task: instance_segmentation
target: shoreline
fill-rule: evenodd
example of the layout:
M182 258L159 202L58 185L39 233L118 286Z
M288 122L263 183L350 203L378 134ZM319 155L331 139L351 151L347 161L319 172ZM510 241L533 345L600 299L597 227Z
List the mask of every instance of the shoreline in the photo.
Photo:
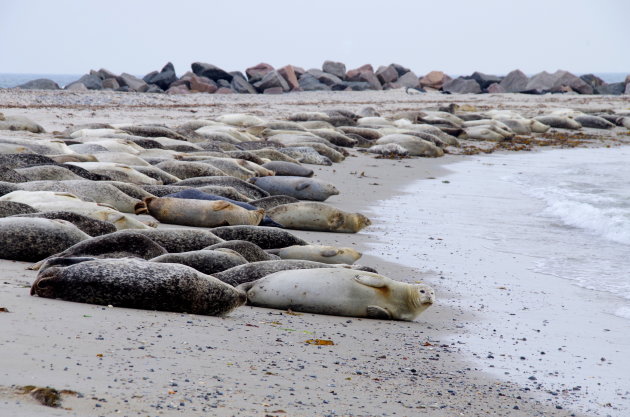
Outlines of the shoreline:
M110 415L120 410L122 415L331 415L397 415L537 415L583 415L572 409L572 399L555 396L540 388L507 382L487 373L489 369L469 360L464 346L455 339L465 326L480 326L482 321L458 292L444 287L440 269L422 270L397 263L396 246L376 257L368 246L396 238L391 234L373 235L383 225L379 223L356 235L294 231L296 235L315 243L356 247L367 252L358 263L374 267L382 274L398 280L426 280L438 290L438 302L413 322L392 322L306 314L291 315L278 311L243 306L224 318L103 307L30 297L27 289L36 273L22 269L27 263L0 261L5 271L0 289L0 306L9 308L10 313L1 317L9 327L4 340L8 347L0 362L0 368L4 370L5 384L50 386L80 391L84 398L66 397L63 406L73 410L45 408L10 392L6 385L0 389L0 402L20 415ZM329 167L314 166L315 178L335 183L341 192L326 202L345 210L372 214L379 201L395 199L413 182L432 176L440 185L451 164L478 157L450 155L437 159L376 159L351 150L356 156ZM194 103L181 96L184 106L178 109L141 107L129 115L128 108L112 108L106 117L86 104L71 114L63 107L5 110L6 97L0 90L0 109L7 114L25 114L51 130L90 120L155 121L172 125L186 113L190 119L236 111L275 116L298 110L311 110L333 106L359 108L367 97L351 93L343 103L316 102L323 96L313 94L305 104L282 101L291 95L249 103L241 96L191 114ZM386 114L421 104L465 102L473 97L434 95L418 101L417 96L402 97L388 92L375 105ZM304 344L304 340L315 337L333 340L336 346L316 347ZM535 111L535 99L528 108Z

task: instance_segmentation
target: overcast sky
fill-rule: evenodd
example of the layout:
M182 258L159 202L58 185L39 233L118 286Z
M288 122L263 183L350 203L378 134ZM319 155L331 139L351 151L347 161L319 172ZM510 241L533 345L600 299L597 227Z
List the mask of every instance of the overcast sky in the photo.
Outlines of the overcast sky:
M575 73L594 72L630 72L630 22L630 0L481 0L381 1L319 0L305 1L243 0L239 1L87 0L0 0L0 73L34 73L81 74L93 69L106 68L117 73L145 74L171 61L180 76L196 61L212 63L229 71L242 70L263 61L277 67L289 64L318 69L325 59L344 61L349 69L368 63L377 66L394 62L407 66L420 75L432 70L442 70L450 74L469 74L476 70L502 75L517 67L527 73L565 69Z

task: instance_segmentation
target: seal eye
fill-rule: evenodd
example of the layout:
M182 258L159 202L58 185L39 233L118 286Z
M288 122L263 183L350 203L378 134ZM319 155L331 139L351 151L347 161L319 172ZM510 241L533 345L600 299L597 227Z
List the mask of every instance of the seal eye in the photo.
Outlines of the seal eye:
M424 294L425 292L425 290L420 290L420 293Z

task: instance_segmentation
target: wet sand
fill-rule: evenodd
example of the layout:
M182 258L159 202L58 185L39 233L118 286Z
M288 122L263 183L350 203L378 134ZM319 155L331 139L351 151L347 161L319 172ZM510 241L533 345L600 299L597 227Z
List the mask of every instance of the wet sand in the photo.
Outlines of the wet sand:
M104 307L30 297L27 293L36 273L25 270L26 263L1 261L0 304L11 312L1 313L3 354L0 358L3 380L0 398L1 409L15 415L272 415L276 416L347 415L359 416L546 415L619 415L613 408L580 411L576 398L586 394L580 391L548 392L545 386L491 374L487 362L472 360L463 335L481 334L487 323L458 287L444 283L473 280L463 257L453 257L451 270L436 270L439 262L411 267L397 263L399 236L387 234L384 223L396 220L377 218L374 225L357 235L295 232L311 242L355 247L368 253L358 262L376 268L380 273L402 281L424 281L436 288L438 302L413 322L394 322L302 314L293 315L280 311L248 307L239 308L225 318ZM176 104L143 106L138 95L112 95L120 101L138 100L137 107L97 103L110 95L98 93L68 96L89 104L48 103L47 94L13 97L0 90L0 112L27 115L51 131L86 122L160 122L168 124L235 111L276 116L294 111L336 107L357 108L369 103L388 112L452 101L488 106L523 106L531 111L541 104L528 97L406 96L397 93L335 95L335 99L318 95L289 95L270 98L237 96L196 108L194 101L211 101L208 95L200 98L155 97ZM315 167L316 178L333 182L342 192L326 201L340 208L374 215L379 202L398 196L411 181L426 178L439 182L451 164L468 157L448 156L438 159L379 160L351 150L352 156L330 167ZM80 395L64 395L63 409L49 409L14 391L12 385L37 385L77 391ZM467 241L450 235L439 250L466 250ZM519 263L507 258L496 264L516 277L522 270ZM456 206L444 205L437 199L427 206L457 216ZM474 271L489 274L498 270L493 264L476 263ZM333 340L334 345L317 347L304 342L314 338ZM485 298L484 303L504 303L505 291ZM576 107L584 97L569 98L560 105ZM584 104L619 107L624 100ZM438 224L420 232L436 234L442 230ZM539 314L556 314L546 302ZM499 321L496 330L500 334L509 323ZM523 301L517 292L508 293L516 301ZM374 250L387 244L389 250ZM479 343L496 344L491 339Z

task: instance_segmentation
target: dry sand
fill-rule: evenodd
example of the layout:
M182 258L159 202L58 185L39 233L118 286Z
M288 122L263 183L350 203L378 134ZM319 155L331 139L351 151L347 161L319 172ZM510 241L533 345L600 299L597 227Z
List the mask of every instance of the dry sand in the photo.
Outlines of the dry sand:
M280 311L248 307L239 308L225 318L104 307L29 297L29 288L36 274L25 269L27 263L0 261L0 305L11 312L0 314L2 337L0 408L1 415L40 416L96 415L187 416L205 415L282 416L348 415L357 416L446 416L625 415L613 408L585 408L578 405L584 391L549 392L545 386L491 375L483 361L472 361L463 342L487 331L488 318L479 313L464 292L471 283L466 256L453 257L450 271L435 270L436 261L420 269L396 264L397 236L378 234L388 219L378 219L372 228L355 235L302 232L295 233L313 242L355 247L370 253L358 261L400 281L426 281L437 289L438 302L413 322L394 322L302 314L293 315ZM289 112L337 107L355 110L368 103L385 113L454 102L535 112L543 106L628 108L628 98L568 96L535 97L514 95L490 96L406 95L400 92L358 93L307 93L268 97L233 96L220 97L201 95L177 97L95 92L90 94L0 91L0 112L29 116L51 131L86 122L158 122L170 124L234 111L281 117ZM343 209L373 214L379 203L401 193L404 186L417 179L436 178L448 173L448 164L466 159L460 155L435 159L378 160L352 151L353 156L330 167L316 167L316 178L334 182L342 193L326 201ZM48 386L76 391L79 395L64 395L63 409L42 407L27 396L15 393L14 385ZM475 263L473 271L488 274L509 272L518 280L524 266L511 256ZM466 250L468 241L455 235L451 226L445 246L452 251ZM531 287L522 281L510 294L516 310ZM485 304L510 305L503 294L488 294ZM428 206L457 216L457 207L434 201ZM319 347L306 344L305 339L331 339L336 345ZM559 314L551 302L544 302L540 316ZM579 302L579 296L561 286L554 289ZM421 231L424 236L441 231L437 224ZM508 322L496 321L497 333L507 331ZM494 340L477 340L492 350ZM375 248L390 245L379 257ZM557 368L570 373L571 364ZM623 329L613 328L616 338ZM551 373L559 370L549 365Z

